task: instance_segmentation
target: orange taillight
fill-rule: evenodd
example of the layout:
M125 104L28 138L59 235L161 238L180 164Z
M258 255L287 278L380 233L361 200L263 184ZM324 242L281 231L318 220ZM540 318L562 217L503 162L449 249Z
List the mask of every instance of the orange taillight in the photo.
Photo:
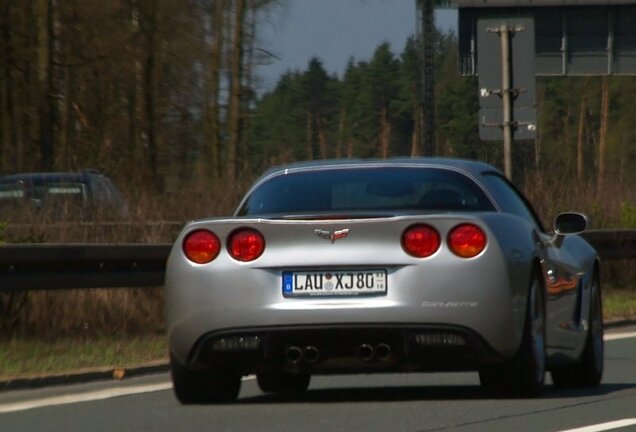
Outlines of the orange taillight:
M424 258L433 255L439 248L441 243L439 233L433 228L427 225L419 224L407 228L402 235L402 246L407 253L418 258Z
M191 261L198 264L205 264L210 262L216 258L220 250L220 242L217 236L210 231L201 229L189 233L185 238L183 242L183 250L186 257Z
M254 260L261 256L265 248L265 240L262 234L256 230L248 228L244 228L233 232L230 236L228 242L228 250L231 256L236 260L245 262Z
M448 236L448 245L452 252L458 256L464 258L471 258L477 256L485 249L487 242L486 235L482 229L473 224L461 224L451 230Z

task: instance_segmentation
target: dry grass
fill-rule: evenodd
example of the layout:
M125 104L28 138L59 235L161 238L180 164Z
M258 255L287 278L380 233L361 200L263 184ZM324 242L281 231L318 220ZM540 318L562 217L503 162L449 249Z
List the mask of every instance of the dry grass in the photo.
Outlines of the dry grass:
M603 294L603 301L604 317L607 321L626 320L624 319L632 320L636 318L636 290L618 290L605 287Z
M16 339L5 341L0 341L0 381L62 374L72 372L122 368L150 364L167 361L167 345L166 338L162 335L147 334L142 337L128 337L124 338L110 337L90 338L90 339L70 337L59 338L54 341L43 341L39 339Z
M560 212L569 211L577 211L585 213L591 220L593 229L622 228L636 228L636 220L631 216L631 211L636 212L636 187L619 179L608 179L601 190L593 182L572 178L563 173L547 173L539 171L531 171L525 177L522 189L547 228L551 227L555 216Z

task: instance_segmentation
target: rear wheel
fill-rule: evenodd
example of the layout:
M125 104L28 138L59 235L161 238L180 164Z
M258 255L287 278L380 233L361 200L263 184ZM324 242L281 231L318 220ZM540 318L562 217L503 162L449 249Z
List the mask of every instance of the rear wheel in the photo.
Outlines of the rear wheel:
M257 374L257 382L262 391L266 393L275 393L289 395L299 395L306 391L309 385L311 377L309 373L293 374L287 373L283 371L268 371Z
M240 375L223 369L217 370L208 369L202 370L192 370L182 365L171 355L170 361L171 367L171 376L173 383L173 388L176 398L183 404L194 404L225 403L234 401L237 397L240 389L241 379Z
M483 387L498 394L526 397L533 397L539 395L543 387L545 376L546 353L545 342L545 305L543 288L536 271L530 285L526 315L521 346L516 355L509 361L501 365L479 371L480 381Z
M591 287L590 298L589 327L584 348L580 358L576 363L562 367L553 369L551 372L552 379L555 385L561 387L595 387L599 385L601 381L603 370L603 360L604 352L603 329L602 304L600 289L600 285L596 276Z

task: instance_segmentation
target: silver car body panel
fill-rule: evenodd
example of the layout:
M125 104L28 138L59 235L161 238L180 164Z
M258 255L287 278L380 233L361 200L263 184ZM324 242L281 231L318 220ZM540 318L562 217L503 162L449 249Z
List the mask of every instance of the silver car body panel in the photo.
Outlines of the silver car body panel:
M177 238L168 261L166 276L166 311L171 354L182 364L188 364L199 341L212 333L239 332L243 329L308 327L330 325L344 328L351 326L431 325L464 328L480 336L503 362L515 355L521 342L528 289L533 272L539 271L546 290L548 364L560 364L579 357L585 337L590 286L596 261L595 251L578 236L557 236L539 231L532 223L518 216L500 211L466 213L445 211L428 214L406 214L384 217L326 220L314 220L237 217L204 219L188 223ZM323 270L384 269L387 273L387 293L379 296L289 298L283 295L282 271ZM471 178L482 187L499 211L498 204L479 179L480 173L494 170L489 165L472 162L428 159L423 161L411 160L298 164L268 172L255 183L254 189L271 177L296 171L351 167L361 163L367 166L435 166L455 170ZM468 222L480 226L489 240L484 252L467 260L454 255L447 246L447 234L453 227ZM438 231L442 240L441 248L429 258L415 258L406 253L399 242L406 227L419 223L429 224ZM265 252L253 262L235 261L226 251L226 240L233 231L245 227L256 228L266 240ZM198 229L212 230L221 241L221 252L213 262L201 265L191 262L183 254L182 243L187 234ZM316 230L330 233L348 229L347 235L336 240L317 235Z

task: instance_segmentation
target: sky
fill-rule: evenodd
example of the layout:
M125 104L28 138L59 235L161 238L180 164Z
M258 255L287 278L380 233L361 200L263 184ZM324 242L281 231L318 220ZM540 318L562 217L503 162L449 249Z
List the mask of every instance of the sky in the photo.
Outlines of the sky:
M393 53L401 53L408 37L415 34L416 26L416 15L415 0L283 0L281 5L272 10L259 27L260 46L278 57L271 64L260 66L258 72L262 80L260 91L267 91L273 89L281 75L290 70L304 71L312 57L319 57L328 73L342 75L351 56L360 61L369 60L378 46L384 42L390 42ZM456 31L457 21L457 12L453 10L437 10L436 15L436 26L444 32L451 30Z

